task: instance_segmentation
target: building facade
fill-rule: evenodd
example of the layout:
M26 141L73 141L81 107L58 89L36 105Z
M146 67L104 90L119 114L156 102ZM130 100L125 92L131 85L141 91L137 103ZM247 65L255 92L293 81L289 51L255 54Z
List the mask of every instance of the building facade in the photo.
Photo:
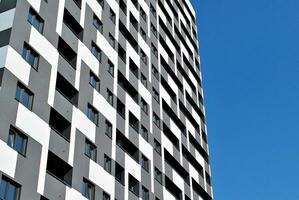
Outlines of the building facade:
M0 181L0 199L11 200L138 200L213 200L203 98L195 12L189 0L0 0Z

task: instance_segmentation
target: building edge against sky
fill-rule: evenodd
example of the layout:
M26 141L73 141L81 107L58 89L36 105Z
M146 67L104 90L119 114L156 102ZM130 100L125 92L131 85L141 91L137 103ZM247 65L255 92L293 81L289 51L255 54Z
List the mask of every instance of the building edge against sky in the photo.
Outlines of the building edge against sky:
M119 200L163 200L213 200L205 116L196 24L194 10L189 0L1 0L0 5L0 181L0 199L19 200L84 200L88 199Z

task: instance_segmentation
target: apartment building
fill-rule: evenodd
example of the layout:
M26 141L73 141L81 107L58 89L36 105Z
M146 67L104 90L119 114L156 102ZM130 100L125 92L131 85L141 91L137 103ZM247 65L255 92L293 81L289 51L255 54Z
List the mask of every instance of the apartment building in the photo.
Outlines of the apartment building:
M0 199L11 200L152 200L213 200L202 85L195 12L189 0L0 0L0 7Z

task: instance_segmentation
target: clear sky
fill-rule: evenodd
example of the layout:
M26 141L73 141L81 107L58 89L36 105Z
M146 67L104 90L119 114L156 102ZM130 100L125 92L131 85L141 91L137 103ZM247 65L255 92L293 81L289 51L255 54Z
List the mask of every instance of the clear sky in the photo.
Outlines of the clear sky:
M299 0L192 0L196 8L198 25L205 100L212 170L212 178L215 200L299 200Z

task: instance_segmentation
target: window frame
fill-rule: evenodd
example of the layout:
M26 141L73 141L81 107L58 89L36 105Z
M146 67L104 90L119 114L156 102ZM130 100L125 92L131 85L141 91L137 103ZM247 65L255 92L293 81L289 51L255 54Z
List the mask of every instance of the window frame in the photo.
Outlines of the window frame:
M40 16L37 11L36 11L31 7L30 6L29 11L27 17L27 21L37 30L42 34L43 33L44 25L44 21L42 17L40 17ZM38 27L36 27L36 22L38 22Z
M15 96L15 100L17 101L30 110L32 110L33 106L34 95L33 92L30 91L25 85L18 81L16 87ZM27 99L28 103L26 104L25 105L24 99L25 99L24 95L27 95L28 97L28 101Z
M89 79L89 83L92 87L93 88L99 92L100 90L100 79L91 71L90 70ZM93 82L94 80L94 84Z
M141 157L141 165L142 167L145 171L149 172L149 159L145 156L142 154Z
M154 176L155 180L161 184L163 183L163 176L161 171L156 167L154 169Z
M97 149L96 145L93 144L93 143L86 139L85 141L84 148L84 154L90 159L96 162L97 162ZM87 148L88 146L88 152L86 152Z
M85 197L90 200L95 200L95 184L94 184L87 179L83 177L83 179L81 189L81 194ZM92 191L89 191L90 190ZM92 193L89 193L90 192Z
M91 48L91 52L101 64L102 61L102 50L98 47L94 41L92 41Z
M106 119L105 122L105 135L106 135L110 138L112 139L113 130L113 126L111 122L110 121Z
M101 33L103 33L103 24L101 20L94 14L93 17L93 26Z
M114 103L114 96L112 92L108 89L107 90L107 101L112 107Z
M97 126L98 126L99 116L99 111L93 106L89 103L88 102L86 116L87 116L89 120L90 120Z
M113 48L114 50L116 46L116 41L113 35L109 32L109 37L108 35L109 39L109 43Z
M19 153L20 154L24 156L26 156L28 140L28 136L23 133L16 128L12 126L10 126L8 138L7 142L8 146L9 146ZM22 140L22 145L21 150L17 149L16 145L17 141L17 138L21 138ZM11 135L13 135L13 141L11 141Z
M32 67L36 70L38 70L38 67L40 55L28 44L25 41L23 47L22 52L22 56L25 61ZM31 63L30 59L32 59L33 57L33 63Z
M115 69L114 65L112 61L108 59L108 70L107 70L109 74L113 77L114 77L114 69Z
M108 156L105 154L104 155L104 167L105 171L107 171L110 175L112 171L112 159Z
M141 127L141 135L144 139L145 140L148 142L148 131L142 124Z
M148 105L146 101L142 98L141 99L141 108L143 112L147 115L148 115Z
M143 186L142 185L142 190L141 199L144 200L149 200L149 190Z
M148 85L146 76L142 73L141 74L140 79L142 84L143 84L145 88L147 88L147 84Z
M154 139L154 149L160 156L162 152L161 145L161 144L158 140Z
M115 25L116 21L116 15L114 11L110 8L109 14L109 18Z
M8 193L12 190L8 188L10 187L14 187L14 195L13 200L19 200L21 195L21 185L17 183L9 178L3 175L2 176L0 183L0 190L1 188L1 187L5 187L3 195L5 196L0 197L0 199L7 199Z

